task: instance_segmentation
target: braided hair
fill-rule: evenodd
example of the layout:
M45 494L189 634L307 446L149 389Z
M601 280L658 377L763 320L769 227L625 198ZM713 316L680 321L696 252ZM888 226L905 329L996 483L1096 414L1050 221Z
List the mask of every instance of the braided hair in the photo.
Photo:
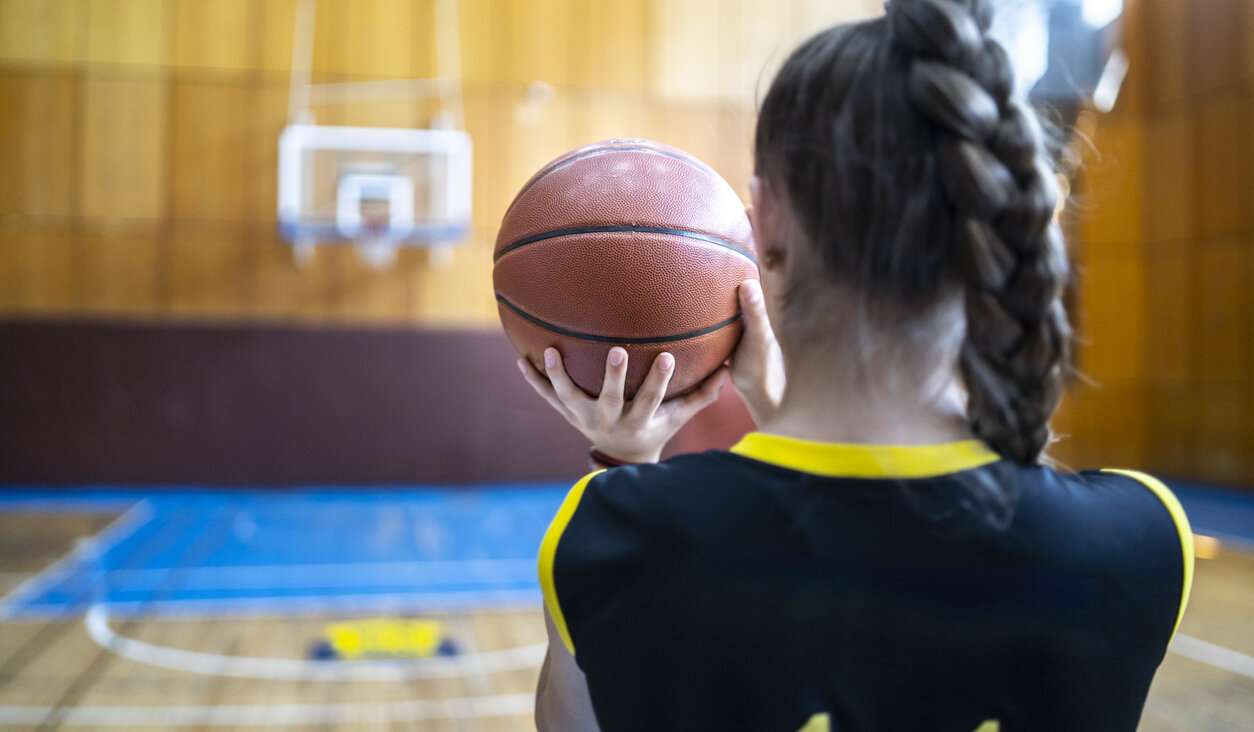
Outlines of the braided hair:
M1069 328L1060 297L1069 271L1065 248L1053 213L1060 193L1035 112L1012 96L1014 71L1004 49L987 35L993 18L990 0L891 0L884 18L825 30L799 47L787 60L761 105L755 143L757 175L783 187L803 234L816 249L828 278L854 287L868 299L922 315L956 292L963 298L967 329L957 361L968 396L967 415L972 432L1003 457L1025 465L1036 464L1050 438L1049 421L1059 402L1069 366Z

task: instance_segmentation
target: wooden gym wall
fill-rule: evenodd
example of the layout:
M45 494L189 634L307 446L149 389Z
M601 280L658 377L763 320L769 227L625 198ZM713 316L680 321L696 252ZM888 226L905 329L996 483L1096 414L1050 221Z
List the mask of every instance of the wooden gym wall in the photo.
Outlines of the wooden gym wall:
M1078 384L1057 427L1072 436L1060 445L1059 455L1076 465L1115 464L1139 465L1164 475L1254 486L1254 5L1244 0L1137 0L1129 4L1126 33L1131 68L1114 112L1080 123L1092 140L1081 182L1079 256L1082 348L1079 362L1090 384Z
M771 66L800 37L835 20L863 15L871 0L830 3L807 0L465 0L459 2L466 127L475 141L474 232L446 269L433 269L422 251L404 251L395 269L373 272L345 248L321 248L312 267L298 270L275 232L277 138L286 120L295 0L0 0L0 152L7 172L0 184L3 272L0 313L61 316L414 324L495 328L496 308L490 286L490 251L500 217L516 190L542 163L579 144L616 136L648 136L691 150L741 187L748 176L754 93ZM424 77L435 75L435 0L318 0L314 68L315 82ZM424 127L435 108L429 102L402 101L315 107L320 124Z
M754 99L787 49L825 23L874 13L877 0L460 0L466 126L475 141L474 232L445 269L436 269L421 251L403 251L394 269L374 272L347 249L321 248L313 265L298 269L275 232L276 139L285 121L295 0L0 0L0 321L0 348L53 348L54 357L29 361L10 351L0 364L40 363L39 373L4 373L0 422L9 452L50 455L20 441L78 432L83 419L65 399L41 399L40 391L91 395L86 383L98 384L103 436L123 411L148 404L129 441L105 440L78 473L38 462L0 479L71 479L82 476L176 480L178 466L204 464L169 455L147 473L138 435L169 418L169 383L139 380L131 353L111 353L149 336L145 353L175 360L210 353L222 333L243 339L293 333L265 368L319 369L301 354L337 354L367 324L385 353L399 337L412 356L458 342L429 338L432 328L473 339L497 332L488 255L500 215L517 188L541 163L578 144L615 136L647 136L690 150L714 166L741 191L749 172ZM1187 477L1254 484L1253 258L1251 81L1254 77L1254 14L1242 0L1133 0L1128 8L1129 77L1115 111L1082 124L1094 143L1077 186L1074 242L1080 267L1081 365L1093 385L1078 384L1059 417L1058 459L1073 467L1119 464ZM410 78L434 73L434 0L318 0L314 81ZM392 480L508 477L509 466L421 469L432 457L416 453L410 463L363 448L338 451L357 456L318 472L236 471L229 480L278 482L357 474ZM422 126L434 107L417 101L315 107L322 124ZM564 427L511 392L475 397L516 405L510 435L533 424L528 440ZM292 435L290 448L329 451L356 436L347 428L338 434ZM93 381L55 372L55 363L81 357L103 371ZM268 381L236 373L237 402L264 399ZM220 392L205 387L187 397L184 412L209 415ZM520 387L504 362L499 378L480 378L479 391ZM195 440L184 436L168 449L192 451ZM304 420L295 413L282 426L299 431ZM487 445L471 462L501 454ZM45 421L35 433L23 428L36 416ZM476 340L466 352L495 353ZM191 345L175 335L208 334ZM346 380L367 390L368 377ZM182 365L166 373L196 374Z
M491 246L503 208L536 168L569 148L602 138L647 136L693 151L742 189L748 177L754 94L794 42L822 26L871 12L869 0L459 0L466 126L475 144L474 231L445 269L435 268L422 251L403 251L394 269L372 271L347 248L321 247L312 266L297 268L275 229L277 138L286 120L296 0L0 0L0 388L0 482L101 481L276 483L315 481L476 481L569 478L582 470L586 445L521 382L499 327L490 284ZM435 0L317 0L314 82L427 77L435 70ZM436 107L422 101L315 107L320 124L424 127ZM710 416L712 434L743 415L732 404L732 420ZM683 446L709 444L689 435Z

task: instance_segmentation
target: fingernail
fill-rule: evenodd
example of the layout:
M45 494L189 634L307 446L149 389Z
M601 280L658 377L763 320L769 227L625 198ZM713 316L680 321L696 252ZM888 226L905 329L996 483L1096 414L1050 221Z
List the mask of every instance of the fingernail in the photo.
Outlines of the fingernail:
M523 375L527 375L528 369L525 361L521 358L517 360L516 364L519 370Z
M555 349L550 348L545 350L544 355L544 361L547 368L554 368L557 363L557 353Z
M618 347L613 347L609 353L609 361L614 366L620 366L624 361L626 354L624 350Z
M663 353L658 358L658 366L661 371L670 371L674 365L674 359L672 355L668 353Z
M759 282L756 280L747 280L742 285L745 289L745 296L747 301L755 304L761 300L761 291Z

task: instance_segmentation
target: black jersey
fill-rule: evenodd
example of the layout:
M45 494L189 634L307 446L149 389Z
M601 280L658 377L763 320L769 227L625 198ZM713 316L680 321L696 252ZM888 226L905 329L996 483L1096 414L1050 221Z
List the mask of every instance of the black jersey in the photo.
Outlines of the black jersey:
M1151 477L1121 470L1068 474L1001 461L978 441L919 447L826 445L754 432L729 452L711 452L594 473L575 484L540 546L540 576L548 612L584 674L602 730L807 730L1134 730L1149 686L1185 606L1192 573L1192 541L1185 515L1170 490Z

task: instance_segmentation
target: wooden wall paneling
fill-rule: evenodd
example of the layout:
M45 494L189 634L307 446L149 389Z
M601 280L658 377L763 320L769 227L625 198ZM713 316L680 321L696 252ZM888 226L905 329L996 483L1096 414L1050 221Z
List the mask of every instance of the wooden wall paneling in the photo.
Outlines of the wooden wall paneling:
M314 82L341 81L347 80L346 70L349 66L347 54L348 50L348 38L345 32L349 22L348 17L354 9L350 0L316 0L313 56L311 69L314 75Z
M1241 3L1242 15L1240 22L1242 33L1242 47L1243 53L1241 58L1244 79L1254 79L1254 3Z
M1134 255L1140 251L1143 240L1142 189L1144 146L1143 122L1134 117L1113 115L1101 119L1095 129L1093 144L1098 152L1084 161L1085 167L1080 179L1081 195L1088 209L1082 219L1082 233L1087 252L1104 257Z
M499 319L491 281L492 253L496 232L494 228L487 231L476 231L470 239L454 250L452 260L442 265L432 259L416 268L413 282L411 320L422 324L443 327L499 328Z
M93 64L134 64L166 66L170 64L171 39L176 28L169 1L163 0L86 0L84 11L87 15L86 62Z
M742 33L746 15L752 15L750 7L757 0L728 0L720 4L718 22L711 25L709 32L709 40L715 44L714 54L716 59L717 86L712 90L717 99L748 98L744 87L739 83L742 70L746 63L746 59L742 58L744 39Z
M1116 109L1119 113L1144 115L1147 105L1148 87L1152 80L1146 75L1149 66L1148 53L1148 46L1145 35L1144 2L1123 2L1121 41L1123 49L1128 57L1129 65L1116 102Z
M832 2L828 0L792 0L791 8L793 36L784 53L789 53L793 48L812 35L835 24L854 22L883 14L883 3L876 0L848 0L844 2Z
M496 230L506 207L522 183L507 176L509 150L508 145L509 109L504 96L485 84L475 83L466 86L463 101L465 116L465 129L471 137L473 147L472 196L472 218L475 228Z
M254 0L215 0L211 3L200 0L177 0L177 39L175 60L178 66L189 67L237 70L254 69L261 66L261 36L269 27L263 23L263 10L268 9ZM288 17L288 30L287 67L291 56L290 39L292 19ZM265 6L275 5L266 1Z
M500 0L500 6L508 6L510 24L507 70L509 80L522 83L543 82L559 87L570 84L571 53L571 0Z
M14 226L0 231L0 312L42 315L71 312L79 306L75 276L76 237L67 227L26 227Z
M345 68L336 70L361 79L382 79L430 76L432 70L428 65L420 68L416 60L420 58L425 62L430 58L430 48L434 35L416 36L415 31L424 21L430 26L432 6L429 2L420 3L409 0L354 0L343 3L348 6L342 17L342 26L332 31L342 35L345 49Z
M248 146L250 151L245 172L251 182L252 193L248 202L249 217L257 221L277 222L278 148L279 137L287 123L289 86L283 78L273 77L251 90L252 98L252 116L249 132Z
M698 103L673 101L666 104L666 132L660 141L679 148L695 156L713 167L717 165L722 155L722 143L718 121L718 112L722 106L715 102Z
M1069 467L1079 470L1106 467L1140 466L1144 464L1146 429L1146 402L1144 390L1139 383L1128 381L1112 381L1096 386L1079 387L1069 395L1071 415L1068 453L1073 461Z
M1254 350L1254 252L1249 248L1254 245L1247 243L1245 262L1246 285L1243 290L1246 332L1240 336L1249 349ZM1245 383L1246 399L1246 409L1243 423L1246 435L1246 441L1244 450L1246 457L1246 466L1245 481L1247 485L1254 484L1254 379L1247 375ZM1247 351L1247 358L1254 362L1254 353Z
M253 263L256 286L255 304L257 318L264 320L284 320L317 321L325 318L328 313L327 287L334 262L322 254L330 247L318 247L313 261L303 267L294 263L292 246L279 237L276 224L270 223L252 224L252 245L255 249Z
M438 0L417 0L413 14L413 23L411 27L411 75L418 78L429 78L440 77L455 78L455 72L459 72L462 61L460 55L456 60L457 68L453 68L450 61L449 68L439 68L437 42L440 34L444 32L443 19L437 22L436 9ZM456 26L449 26L460 42L460 8Z
M5 161L5 175L0 176L0 213L42 217L69 217L72 213L73 185L73 140L76 82L72 74L56 71L0 72L0 159Z
M604 0L600 2L571 2L570 59L570 83L590 89L636 91L646 90L651 78L653 59L649 52L651 37L657 27L652 18L650 0Z
M11 61L70 63L82 58L81 38L79 39L81 0L0 0L0 59Z
M1242 89L1229 93L1199 99L1195 105L1194 130L1194 192L1197 215L1197 234L1205 237L1230 234L1248 229L1252 223L1249 211L1252 202L1250 191L1254 189L1254 174L1251 170L1251 144L1254 140L1251 134L1250 95Z
M1147 87L1146 102L1147 108L1158 108L1182 104L1191 93L1193 87L1187 62L1189 16L1192 4L1173 0L1141 0L1141 7L1145 44L1146 78L1154 81Z
M1171 109L1147 118L1145 124L1143 173L1141 180L1144 202L1144 237L1152 252L1154 242L1181 241L1189 237L1196 229L1195 199L1190 191L1194 178L1194 151L1191 116L1184 110Z
M23 170L22 151L28 135L26 113L30 79L27 75L9 70L0 70L0 159L9 161L10 169ZM0 176L0 215L13 215L21 213L26 207L25 203L27 184L26 175L16 173Z
M1146 259L1146 326L1146 374L1153 386L1180 385L1190 380L1193 372L1194 350L1197 341L1195 306L1197 295L1192 258L1183 250L1169 253L1153 254Z
M503 175L504 190L496 217L498 223L506 208L523 184L544 165L572 148L570 95L561 88L546 102L538 104L528 99L526 85L516 84L498 90L503 94L497 123L505 134L506 165L493 168L488 160L482 161L489 167L481 168L488 175Z
M749 105L764 97L775 74L793 48L790 43L792 19L791 14L775 3L765 3L760 0L738 0L737 36L735 46L725 49L728 71L724 93Z
M258 87L242 85L235 80L204 77L180 77L173 82L173 92L171 181L172 215L175 219L204 221L219 220L238 221L253 218L256 211L254 202L266 183L274 184L275 177L257 178L251 159L257 154L256 137Z
M669 110L670 103L653 95L647 95L642 103L643 117L643 137L650 139L661 141L667 136L670 128Z
M491 82L503 80L507 75L505 67L509 57L508 51L510 35L508 7L498 0L462 0L458 3L461 58L463 79L472 82ZM600 5L601 3L577 3L577 5Z
M1239 83L1243 75L1244 42L1244 6L1249 5L1248 0L1193 0L1181 4L1188 8L1186 29L1188 54L1187 63L1191 93L1197 95L1223 89Z
M1146 469L1167 477L1189 476L1192 472L1197 444L1197 403L1192 384L1178 382L1169 384L1154 384L1148 391L1146 422Z
M249 224L195 222L174 224L169 235L168 252L170 272L169 297L169 312L176 317L252 318L256 312L257 268L258 250Z
M1251 345L1249 296L1245 291L1246 262L1249 246L1245 239L1224 239L1202 241L1195 248L1196 263L1194 292L1196 293L1194 359L1192 371L1197 380L1234 387L1242 382L1254 381L1249 355Z
M343 125L369 127L394 127L407 128L428 127L431 114L437 109L433 103L418 99L390 99L375 101L365 101L342 105L325 105L318 114L319 124Z
M376 268L362 261L355 247L350 245L319 247L318 258L326 262L327 274L325 295L327 312L331 319L355 322L401 322L409 310L409 284L411 260L422 253L402 248L398 253L396 262L388 266Z
M1200 386L1195 393L1196 405L1196 434L1194 460L1189 474L1199 479L1234 484L1245 483L1250 478L1247 471L1248 413L1245 395L1238 384L1211 384Z
M91 316L129 316L150 317L164 313L167 307L166 296L169 276L167 242L155 232L138 229L116 229L82 234L78 248L78 281L82 282L82 301L85 313Z
M654 93L671 100L707 101L717 98L720 89L721 65L723 61L719 56L722 27L728 21L722 0L652 0L653 31L650 55L654 59L650 87Z
M752 107L742 104L725 104L719 109L717 122L721 149L720 158L717 162L717 169L747 205L749 201L748 182L753 173L753 144L756 113Z
M81 137L82 152L77 171L81 215L91 219L110 221L127 220L155 220L165 215L167 207L167 186L168 82L155 74L124 77L89 75L83 81L84 88Z
M260 17L253 22L259 22L261 27L260 49L258 53L258 65L264 71L289 73L291 68L296 11L300 0L253 0L252 4L256 6Z
M1099 257L1089 250L1080 273L1080 299L1084 308L1084 318L1080 329L1078 363L1083 373L1101 384L1120 380L1139 381L1144 378L1147 331L1146 315L1145 268L1143 259L1132 257Z
M584 89L573 91L570 97L571 120L570 125L570 140L572 147L609 139L657 137L657 132L649 128L649 107L653 102L640 93Z

